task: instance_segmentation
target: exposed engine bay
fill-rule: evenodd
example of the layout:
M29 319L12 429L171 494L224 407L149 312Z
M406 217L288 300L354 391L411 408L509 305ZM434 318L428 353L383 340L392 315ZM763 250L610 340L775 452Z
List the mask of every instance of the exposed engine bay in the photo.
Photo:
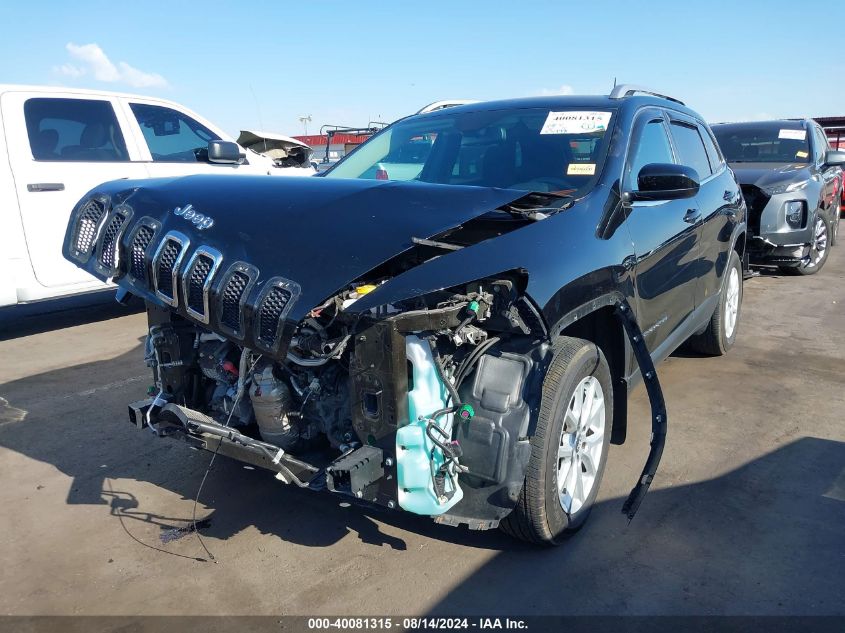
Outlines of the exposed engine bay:
M541 320L531 304L520 297L519 278L482 281L454 291L443 291L358 315L345 310L388 279L355 284L308 312L294 332L284 358L252 350L164 308L148 304L149 328L144 357L155 378L154 399L143 413L144 424L158 432L167 432L168 419L190 427L195 411L205 416L193 430L220 435L238 433L241 443L256 440L268 460L275 461L281 479L304 486L322 486L322 473L330 490L424 515L443 515L464 497L459 475L474 476L471 467L464 463L463 443L478 443L478 433L467 429L478 410L492 405L473 396L472 381L480 361L490 350L513 338L527 342ZM527 410L519 393L507 394L516 384L504 390L492 406L501 415L517 405L521 425L528 422ZM490 484L507 471L505 462L482 468L476 476ZM286 466L289 459L299 460L312 468ZM509 368L525 375L524 363ZM497 399L491 390L486 399Z

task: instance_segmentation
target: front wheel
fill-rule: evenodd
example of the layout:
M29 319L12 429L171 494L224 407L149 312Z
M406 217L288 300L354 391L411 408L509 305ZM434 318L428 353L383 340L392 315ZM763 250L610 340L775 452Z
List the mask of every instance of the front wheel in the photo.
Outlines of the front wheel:
M599 348L592 343L582 339L563 337L556 347L556 352L544 381L541 406L536 431L531 441L532 450L523 487L516 507L501 523L502 530L519 539L534 543L552 545L579 529L585 522L595 501L606 464L613 415L613 386L607 361Z
M707 355L718 356L724 355L735 343L742 302L743 290L743 278L741 262L739 256L735 251L731 251L728 266L725 271L725 277L720 297L715 310L704 332L690 338L689 344L694 350Z
M828 259L831 231L831 223L817 211L814 227L813 240L810 245L808 257L800 264L796 267L784 267L780 270L785 274L796 275L811 275L820 271Z

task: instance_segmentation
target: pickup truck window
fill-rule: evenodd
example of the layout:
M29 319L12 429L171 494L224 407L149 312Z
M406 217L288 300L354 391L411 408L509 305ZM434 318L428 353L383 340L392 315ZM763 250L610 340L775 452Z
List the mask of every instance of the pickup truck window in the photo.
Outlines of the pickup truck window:
M129 161L128 152L111 103L103 100L60 98L31 98L24 103L24 111L29 142L33 158L40 161Z
M150 151L153 161L158 162L195 162L207 160L207 143L212 140L220 140L219 136L192 118L179 111L160 106L132 103L130 107L138 122Z

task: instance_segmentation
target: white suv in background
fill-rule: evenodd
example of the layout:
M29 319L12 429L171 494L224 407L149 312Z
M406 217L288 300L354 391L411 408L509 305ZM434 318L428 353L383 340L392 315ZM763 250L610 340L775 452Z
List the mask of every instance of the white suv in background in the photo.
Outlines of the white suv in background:
M104 181L210 173L309 176L315 172L308 161L303 167L279 167L272 159L236 145L231 137L211 123L179 104L159 99L81 89L0 85L0 216L0 307L104 289L104 284L65 260L60 252L71 209L86 192Z

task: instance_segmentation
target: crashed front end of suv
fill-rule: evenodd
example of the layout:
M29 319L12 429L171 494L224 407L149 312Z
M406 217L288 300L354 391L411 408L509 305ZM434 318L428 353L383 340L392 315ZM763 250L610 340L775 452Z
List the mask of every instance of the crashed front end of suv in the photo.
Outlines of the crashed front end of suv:
M104 279L113 279L125 290L147 301L149 329L144 356L156 383L150 399L130 405L130 418L137 426L274 471L281 481L348 494L367 501L478 528L494 527L516 504L529 454L529 424L536 402L526 401L525 393L537 393L549 349L543 318L525 295L525 271L496 269L495 261L482 266L496 272L441 289L435 277L428 286L402 285L392 294L392 279L470 244L532 224L532 219L500 210L503 205L562 206L566 201L506 190L357 180L275 180L201 176L170 180L107 183L76 205L66 236L65 257Z
M130 405L130 419L136 426L273 471L281 481L478 529L502 526L519 538L548 544L581 527L596 496L609 445L625 440L627 385L643 375L652 407L652 440L646 465L622 510L631 518L655 476L666 431L665 408L650 355L636 321L632 247L615 181L620 153L610 151L613 134L621 145L627 132L614 99L602 99L602 113L588 100L561 103L572 111L551 113L548 105L426 114L390 126L322 177L285 179L201 177L104 183L82 199L71 214L63 255L83 269L146 301L150 325L144 353L155 380L148 399ZM530 486L531 503L548 504L547 514L526 511L526 481L554 480L556 495L541 496ZM564 414L553 402L581 412ZM563 379L584 371L572 385Z

